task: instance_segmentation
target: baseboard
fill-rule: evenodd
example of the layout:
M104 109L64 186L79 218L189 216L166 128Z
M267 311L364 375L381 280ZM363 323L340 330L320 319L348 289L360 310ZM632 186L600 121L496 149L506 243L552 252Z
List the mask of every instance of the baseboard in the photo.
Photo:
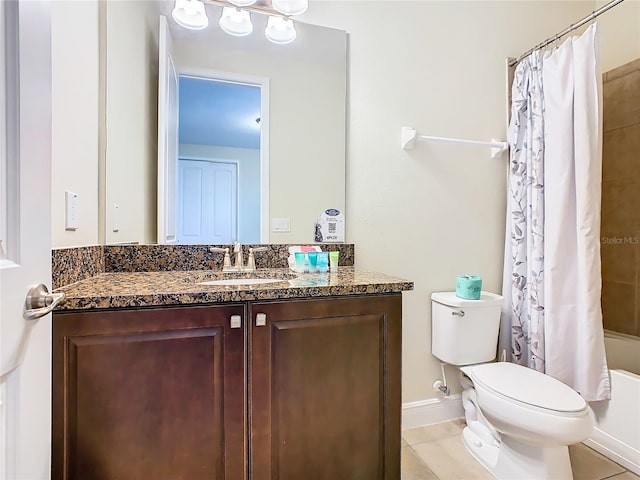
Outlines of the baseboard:
M636 474L640 476L640 452L604 432L596 427L593 432L592 437L584 442L588 446L594 449L610 459Z
M460 395L458 394L440 398L436 398L420 401L403 403L402 408L402 429L405 430L422 426L449 421L464 417L464 412Z

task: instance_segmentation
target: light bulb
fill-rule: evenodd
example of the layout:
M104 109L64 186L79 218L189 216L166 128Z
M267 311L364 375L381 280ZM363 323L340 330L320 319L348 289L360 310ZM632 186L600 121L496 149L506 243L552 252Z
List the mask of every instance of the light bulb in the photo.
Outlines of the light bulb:
M228 0L230 4L231 3L239 7L247 7L252 5L256 3L256 0Z
M219 24L223 31L234 36L246 36L252 33L253 29L253 25L251 22L250 15L248 11L237 9L233 7L224 7L222 15L219 20Z
M265 30L265 35L269 41L278 44L287 44L293 42L296 37L296 31L292 20L287 18L276 16L270 16L268 19L267 26Z
M273 8L284 15L288 16L293 15L298 15L303 13L307 10L308 6L308 0L272 0L272 4Z
M202 30L208 26L208 18L206 14L204 4L198 0L176 0L174 8L172 11L172 18L180 25L185 28L193 30Z

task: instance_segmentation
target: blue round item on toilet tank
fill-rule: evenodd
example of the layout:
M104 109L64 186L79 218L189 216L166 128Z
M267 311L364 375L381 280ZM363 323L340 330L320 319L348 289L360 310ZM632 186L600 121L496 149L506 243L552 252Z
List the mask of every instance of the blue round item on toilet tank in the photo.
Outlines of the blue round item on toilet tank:
M459 275L456 280L456 296L460 298L471 300L479 300L481 296L482 286L482 280L479 276L471 275Z

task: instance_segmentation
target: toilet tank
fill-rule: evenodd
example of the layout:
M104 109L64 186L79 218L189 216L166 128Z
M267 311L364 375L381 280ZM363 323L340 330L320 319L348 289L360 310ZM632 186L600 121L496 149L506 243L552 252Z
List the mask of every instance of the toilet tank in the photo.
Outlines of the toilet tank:
M432 305L432 354L442 361L454 365L464 365L487 362L493 360L496 356L499 326L503 301L503 297L495 294L483 291L479 300L469 300L456 297L455 292L436 292L431 295Z

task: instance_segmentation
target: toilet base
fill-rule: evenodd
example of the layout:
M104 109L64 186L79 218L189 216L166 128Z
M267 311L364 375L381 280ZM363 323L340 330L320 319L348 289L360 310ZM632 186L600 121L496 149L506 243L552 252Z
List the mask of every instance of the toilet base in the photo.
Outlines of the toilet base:
M545 447L527 444L516 439L502 435L499 442L487 440L490 436L482 435L482 429L487 428L474 421L474 425L465 427L462 434L464 443L468 451L495 477L500 480L528 479L535 480L572 480L573 478L568 450L568 446L561 446Z

